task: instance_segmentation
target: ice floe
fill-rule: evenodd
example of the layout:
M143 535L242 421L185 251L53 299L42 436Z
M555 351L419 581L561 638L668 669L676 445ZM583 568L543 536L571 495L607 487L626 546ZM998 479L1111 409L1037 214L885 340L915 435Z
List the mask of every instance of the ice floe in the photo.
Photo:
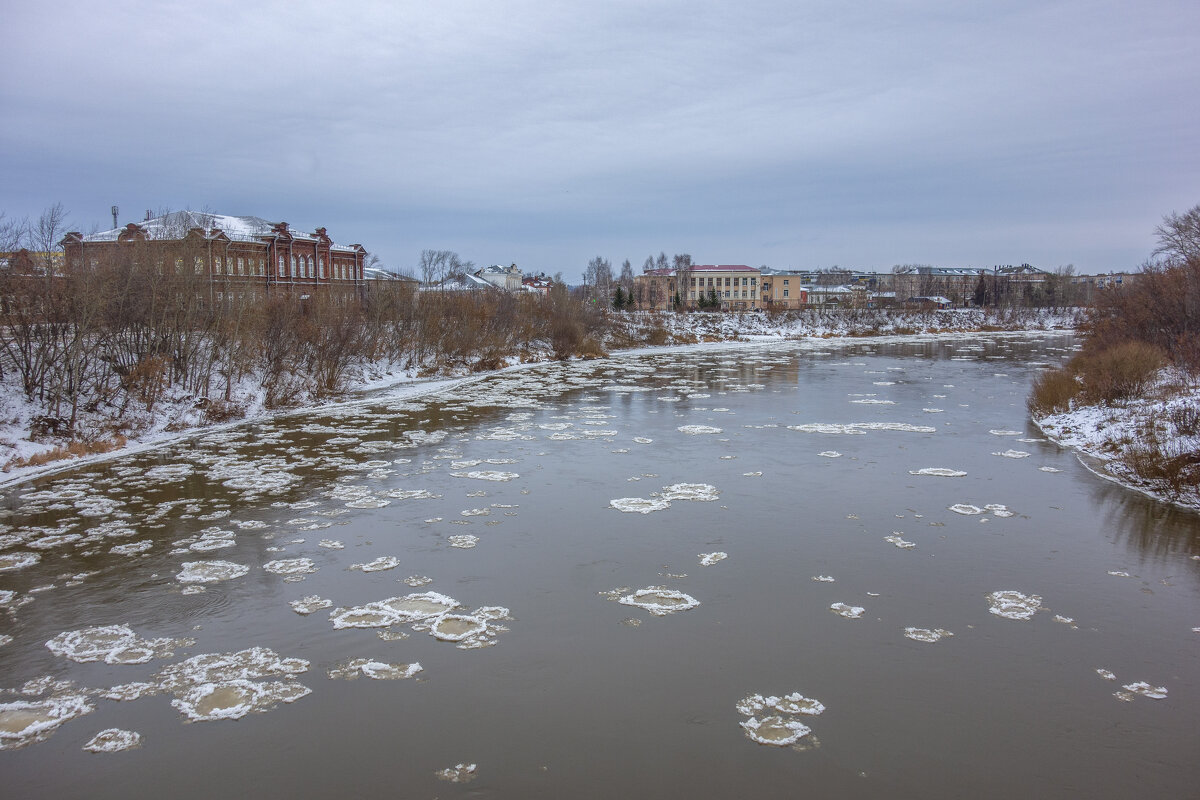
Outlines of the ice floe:
M108 753L119 752L139 748L142 743L142 737L140 733L116 728L110 728L99 732L81 747L84 751L99 753Z
M651 586L617 598L619 603L643 608L656 616L662 616L685 610L689 610L699 606L700 602L693 597L680 591L660 586Z
M298 600L288 602L290 606L296 613L303 615L307 615L332 606L332 600L326 599L316 595L310 595Z
M14 552L12 553L0 554L0 572L22 569L36 564L41 560L41 556L37 553L29 552Z
M63 694L54 697L33 701L14 701L0 704L0 750L16 749L35 742L45 741L60 725L71 719L90 713L95 709L83 694Z
M837 434L844 435L863 435L869 431L892 431L926 433L936 433L936 428L929 426L923 426L901 423L874 422L876 423L850 423L846 424L824 423L814 423L785 426L790 430L805 433Z
M953 633L944 629L928 629L913 627L906 627L904 630L904 636L915 641L929 643L933 643L947 637L953 637Z
M473 763L468 764L460 763L454 766L434 771L435 776L440 780L453 783L468 783L476 778L477 764Z
M678 483L663 488L658 494L661 499L669 501L678 500L689 500L705 502L710 502L718 499L720 492L717 488L709 484L693 483Z
M406 664L393 664L366 658L355 658L337 665L327 671L327 675L330 679L353 680L361 676L377 680L397 680L409 678L423 670L421 664L417 662Z
M902 532L894 531L891 535L884 537L884 541L891 543L901 549L911 549L916 547L914 542L904 540L902 537Z
M836 581L835 577L824 575L819 575L815 576L811 576L811 580L815 582L831 583Z
M983 513L984 509L973 505L960 503L949 506L948 510L961 515L978 515Z
M268 572L292 578L303 579L304 575L315 573L318 569L311 558L301 557L302 558L281 559L273 560L263 564L263 569Z
M365 573L390 570L400 565L400 558L393 556L381 556L369 562L352 564L348 569L355 570L359 570Z
M837 602L830 605L830 610L836 614L848 619L857 619L862 617L865 612L865 608L861 607L853 606L841 602Z
M821 457L832 458L838 458L843 455L837 451L828 450L817 453L817 455Z
M622 512L647 514L656 511L666 510L670 507L669 501L661 497L643 498L637 497L617 498L610 501L610 507Z
M704 425L693 424L689 425L680 426L676 429L680 432L691 435L712 435L719 434L723 432L721 428Z
M407 585L414 588L426 585L433 582L433 579L426 576L414 576L405 577L402 581Z
M719 551L705 554L699 554L700 564L702 566L711 566L722 560L726 559L729 555L724 552Z
M465 478L497 482L508 482L520 477L518 473L512 472L489 470L480 470L478 471L472 471L450 472L451 477Z
M245 575L250 571L248 566L220 560L208 561L185 562L181 565L182 569L176 576L176 580L182 583L196 583L205 584L239 578Z
M174 639L168 638L142 639L126 625L109 625L62 632L44 644L53 654L80 663L102 661L109 664L141 664L156 658L171 658L175 648L194 646L196 640L188 638Z
M910 470L909 474L914 475L944 477L965 477L968 473L964 471L940 467L928 467L915 470Z
M1168 691L1166 687L1156 687L1146 682L1142 681L1129 684L1123 686L1124 690L1132 694L1138 695L1153 699L1165 699L1168 695Z
M1042 597L1035 595L1025 595L1015 590L1001 590L987 594L987 600L989 604L989 612L995 615L1014 620L1030 620L1041 607Z
M992 455L1015 459L1025 458L1031 455L1031 454L1027 452L1010 449L1002 452L993 452Z
M262 713L270 710L280 703L291 703L309 694L310 689L291 679L309 669L309 662L303 659L280 658L272 649L253 647L245 650L229 653L202 654L163 668L156 676L160 690L176 695L171 704L190 721L208 721L240 718L250 713ZM258 682L268 677L283 677L283 680Z
M468 534L460 534L458 535L452 535L447 537L447 541L451 547L462 549L467 549L474 548L479 541L479 537Z

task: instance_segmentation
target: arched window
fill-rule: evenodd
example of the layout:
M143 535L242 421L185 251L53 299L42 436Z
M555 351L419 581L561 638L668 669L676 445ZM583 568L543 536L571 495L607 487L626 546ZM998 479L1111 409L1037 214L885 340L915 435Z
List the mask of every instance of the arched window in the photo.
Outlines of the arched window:
M283 278L285 271L285 257L282 255L278 255L278 276Z
M309 278L313 277L313 262L311 256L305 256L305 277Z
M296 277L298 274L299 259L294 253L291 259L292 277Z
M326 262L324 256L319 256L319 276L322 280L326 278Z

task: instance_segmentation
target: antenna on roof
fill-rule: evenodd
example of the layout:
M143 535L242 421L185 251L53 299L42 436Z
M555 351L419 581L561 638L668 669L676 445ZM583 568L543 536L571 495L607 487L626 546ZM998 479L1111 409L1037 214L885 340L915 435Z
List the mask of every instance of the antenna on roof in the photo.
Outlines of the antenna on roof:
M113 219L113 225L114 229L118 227L118 217L119 209L117 205L111 205L111 212Z

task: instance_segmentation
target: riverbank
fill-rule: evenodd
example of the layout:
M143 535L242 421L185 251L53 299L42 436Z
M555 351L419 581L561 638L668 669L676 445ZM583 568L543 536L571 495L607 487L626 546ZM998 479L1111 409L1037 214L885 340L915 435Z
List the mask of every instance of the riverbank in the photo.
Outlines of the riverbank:
M553 361L556 351L548 340L509 355L496 369L474 372L463 366L449 369L437 364L402 365L383 361L355 365L348 374L344 390L336 396L320 398L303 393L289 406L270 408L261 382L249 375L232 386L227 399L212 401L169 387L149 406L133 402L95 404L81 412L72 438L37 429L40 411L13 383L0 383L0 466L0 487L48 473L151 448L199 433L278 415L337 405L386 388L392 396L426 394L501 371ZM1078 323L1079 310L1054 311L1030 309L961 309L940 311L827 310L772 314L757 313L727 314L704 313L670 314L637 312L613 314L600 345L607 352L745 341L791 341L810 338L865 337L1012 331L1070 330Z
M1107 405L1081 405L1063 413L1032 417L1034 421L1046 436L1059 445L1077 451L1083 464L1096 474L1157 499L1200 511L1200 387L1174 370L1163 370L1156 381L1143 396Z

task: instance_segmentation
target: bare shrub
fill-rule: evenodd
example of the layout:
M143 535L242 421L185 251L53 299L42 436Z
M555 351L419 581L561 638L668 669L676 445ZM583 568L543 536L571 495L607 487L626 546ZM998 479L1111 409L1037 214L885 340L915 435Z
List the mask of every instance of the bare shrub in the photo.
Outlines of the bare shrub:
M1074 358L1069 366L1081 376L1086 398L1091 403L1108 403L1141 395L1153 381L1165 362L1165 356L1159 348L1141 341L1129 341L1114 345L1095 353L1084 353Z
M1168 412L1168 419L1178 435L1187 436L1194 436L1200 433L1200 406L1190 403L1172 406Z
M1065 412L1070 410L1072 401L1079 397L1083 390L1083 386L1072 371L1064 368L1044 371L1035 379L1030 397L1027 404L1031 413L1039 416Z
M1200 452L1183 449L1177 445L1165 448L1155 436L1150 436L1139 442L1124 449L1117 460L1137 477L1173 499L1186 495L1200 495Z

